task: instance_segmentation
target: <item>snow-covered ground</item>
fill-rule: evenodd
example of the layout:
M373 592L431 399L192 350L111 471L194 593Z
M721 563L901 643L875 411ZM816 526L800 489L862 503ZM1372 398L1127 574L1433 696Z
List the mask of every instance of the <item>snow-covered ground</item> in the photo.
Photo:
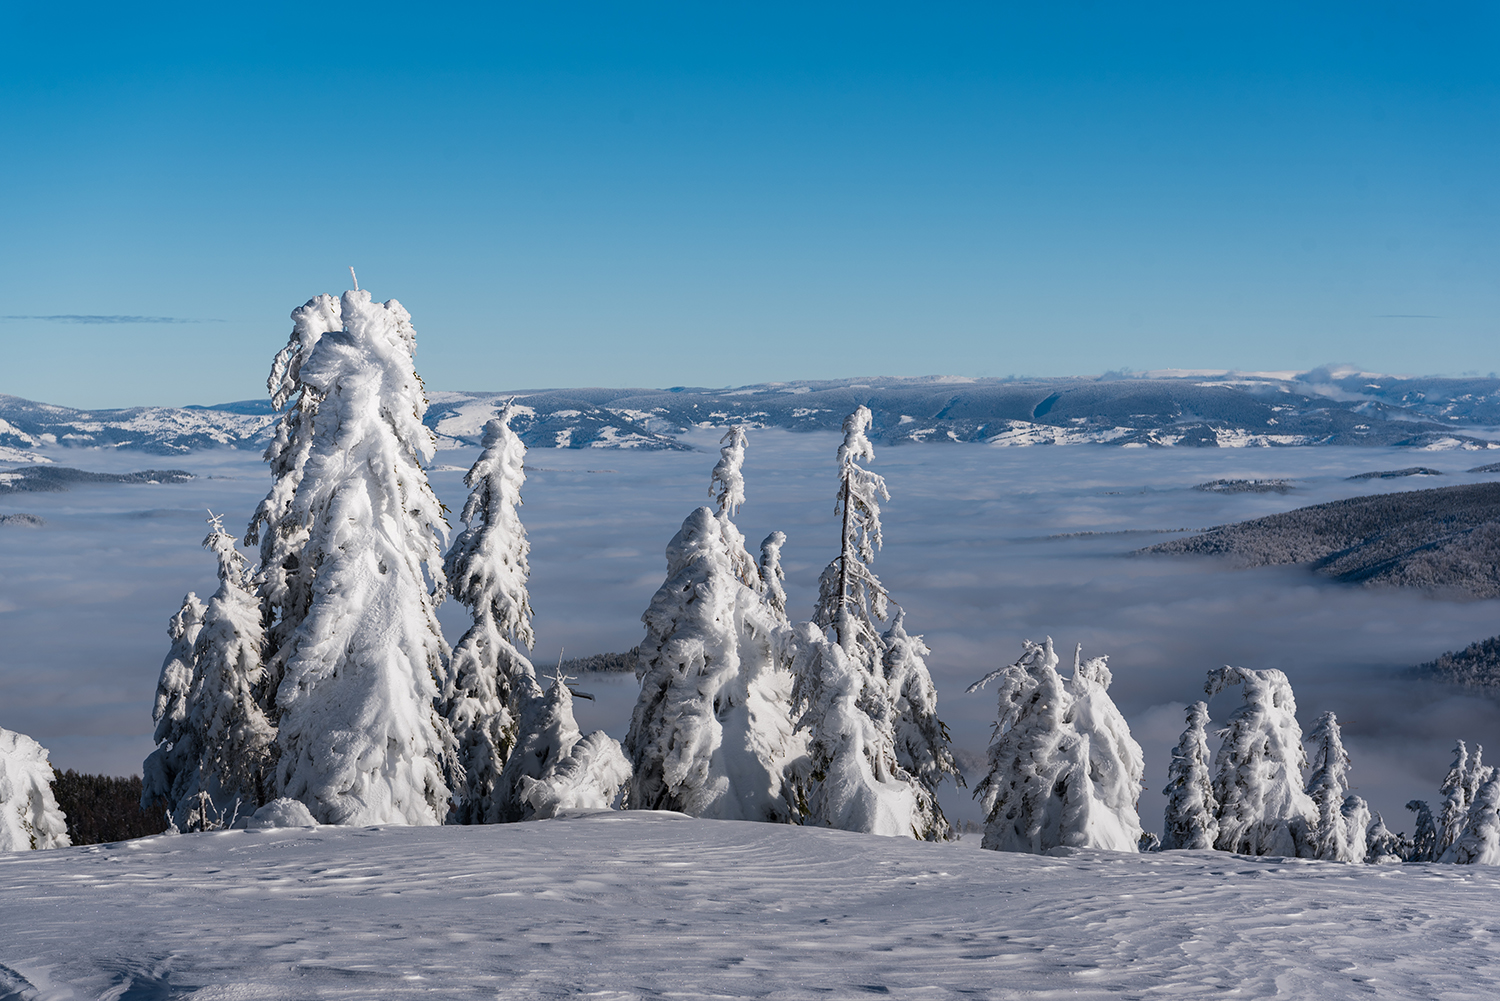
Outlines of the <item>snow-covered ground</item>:
M1008 854L830 831L637 813L584 815L551 821L475 828L319 828L166 836L110 845L0 856L0 998L34 1001L57 999L588 998L1087 998L1226 997L1492 999L1500 994L1500 870L1443 865L1361 866L1192 852L1139 855L1077 851L1054 857Z
M886 545L873 566L907 612L907 629L926 635L940 708L971 771L981 763L995 707L992 694L964 696L963 687L1021 651L1021 639L1053 635L1065 657L1081 641L1086 655L1110 654L1114 696L1147 756L1141 816L1147 830L1160 830L1166 766L1188 702L1201 698L1207 670L1226 665L1285 670L1295 687L1303 725L1332 709L1344 724L1354 787L1397 830L1412 830L1407 799L1434 799L1456 737L1500 750L1500 716L1488 698L1392 673L1500 631L1500 601L1462 601L1334 584L1293 566L1234 571L1209 558L1129 556L1135 549L1175 536L1164 529L1201 528L1347 496L1493 479L1493 474L1465 474L1475 455L1376 448L1116 449L1086 445L1016 449L970 444L879 446L872 468L888 479L893 497L884 507ZM40 515L44 525L0 524L0 725L32 735L50 749L58 767L116 774L136 773L151 744L151 704L171 616L190 587L206 598L216 586L214 557L200 548L209 506L238 534L271 481L257 453L215 448L162 460L131 452L58 448L46 453L60 465L120 473L168 463L199 474L188 484L79 486L65 493L0 495L0 512ZM627 650L644 636L640 617L663 578L665 545L694 506L705 504L719 433L692 432L696 452L531 451L522 512L533 544L531 589L538 639L534 660L544 672L559 657ZM811 613L818 573L836 551L834 433L752 430L745 466L748 501L736 519L753 549L774 528L789 535L783 552L791 612L803 619ZM591 676L578 684L599 699L575 702L580 727L624 737L639 686L628 676ZM453 512L463 505L462 476L478 449L439 453L433 487ZM1290 494L1202 492L1190 488L1209 479L1294 479ZM1418 465L1441 469L1445 476L1349 481L1349 475ZM946 788L942 805L956 821L980 819L967 793ZM450 642L467 628L465 609L452 600L440 609ZM1209 704L1215 720L1225 720L1234 698L1222 695Z

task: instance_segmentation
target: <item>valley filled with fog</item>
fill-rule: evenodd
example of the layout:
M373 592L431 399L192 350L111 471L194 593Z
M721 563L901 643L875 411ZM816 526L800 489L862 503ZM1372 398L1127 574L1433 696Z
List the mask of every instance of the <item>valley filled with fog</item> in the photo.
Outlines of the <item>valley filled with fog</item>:
M1486 695L1406 674L1405 669L1500 632L1500 601L1334 583L1296 565L1239 569L1216 557L1136 555L1141 548L1214 526L1352 496L1494 480L1497 474L1466 473L1485 453L1362 447L1121 449L1092 445L1013 448L935 443L879 446L871 468L887 479L893 498L884 507L885 546L873 566L933 651L927 659L960 762L977 779L995 710L993 694L964 695L966 685L1020 653L1022 639L1052 636L1062 651L1110 655L1114 697L1146 752L1147 777L1139 808L1144 828L1159 831L1167 760L1183 724L1183 704L1201 698L1205 673L1224 664L1285 670L1294 686L1304 729L1325 709L1337 712L1353 762L1351 785L1396 830L1411 828L1407 799L1435 800L1456 737L1500 748L1500 724ZM186 483L81 483L63 492L0 493L0 515L31 514L0 525L0 723L40 739L59 769L133 774L152 747L151 700L167 644L166 623L188 589L206 597L215 587L213 556L200 548L209 508L237 535L271 481L257 450L205 449L166 458L131 452L52 448L45 453L59 465L113 474L166 466L195 474ZM559 659L630 650L642 637L640 616L663 577L663 549L691 509L704 504L720 432L694 429L680 438L695 450L532 449L522 511L529 534L539 674ZM784 531L789 612L795 620L810 615L819 572L836 552L834 432L752 431L745 464L747 502L736 518L751 547L772 530ZM629 674L589 674L575 684L597 699L574 703L580 726L623 736L638 687ZM440 451L429 477L451 513L463 505L463 475L478 449ZM1192 487L1214 479L1289 479L1289 492L1202 492ZM946 788L942 803L955 823L982 819L969 794ZM1444 475L1349 480L1350 475L1419 465ZM463 630L463 608L451 601L440 610L450 642ZM1226 719L1235 695L1209 702L1214 720Z

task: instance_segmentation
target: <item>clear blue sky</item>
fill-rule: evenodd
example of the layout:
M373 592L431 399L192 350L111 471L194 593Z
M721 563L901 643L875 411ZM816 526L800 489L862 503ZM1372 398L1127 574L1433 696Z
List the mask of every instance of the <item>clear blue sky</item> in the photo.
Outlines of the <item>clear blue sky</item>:
M345 289L349 264L378 298L397 297L415 314L421 370L431 388L482 389L571 385L712 385L874 374L1046 375L1168 367L1304 368L1344 360L1387 372L1454 373L1500 369L1500 4L743 4L607 4L383 5L7 4L0 20L0 315L181 318L192 324L0 319L0 392L79 406L212 402L258 396L291 309L315 293Z

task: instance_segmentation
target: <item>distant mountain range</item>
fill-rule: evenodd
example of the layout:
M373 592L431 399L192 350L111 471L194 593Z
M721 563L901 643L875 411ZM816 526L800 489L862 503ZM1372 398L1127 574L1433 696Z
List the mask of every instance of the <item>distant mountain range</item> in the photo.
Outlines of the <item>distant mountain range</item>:
M734 423L799 430L837 430L846 414L862 403L874 411L874 436L885 442L984 442L999 446L1093 443L1124 447L1199 447L1379 445L1431 450L1500 448L1500 378L1406 378L1327 368L1305 373L1170 372L1056 379L874 378L761 384L731 389L561 389L502 392L432 392L426 420L444 448L477 444L485 422L512 396L521 410L513 424L530 447L685 449L677 437L690 427L717 427ZM0 395L0 462L35 462L48 445L98 446L170 455L208 447L263 448L276 418L267 401L247 401L209 406L82 411Z

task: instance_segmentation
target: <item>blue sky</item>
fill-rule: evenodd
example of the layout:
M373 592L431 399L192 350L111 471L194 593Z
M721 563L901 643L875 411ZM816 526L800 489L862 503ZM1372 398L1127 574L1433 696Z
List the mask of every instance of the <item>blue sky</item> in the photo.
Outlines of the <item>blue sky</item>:
M1453 374L1500 369L1500 201L1500 8L1493 4L1013 5L542 4L432 7L364 5L4 6L0 23L0 392L78 406L203 403L257 396L291 309L315 293L345 289L350 263L377 297L397 297L415 314L421 373L432 388L485 389L574 385L710 385L876 374L1046 375L1170 367L1302 368L1345 360L1383 371ZM128 323L26 317L133 317Z

